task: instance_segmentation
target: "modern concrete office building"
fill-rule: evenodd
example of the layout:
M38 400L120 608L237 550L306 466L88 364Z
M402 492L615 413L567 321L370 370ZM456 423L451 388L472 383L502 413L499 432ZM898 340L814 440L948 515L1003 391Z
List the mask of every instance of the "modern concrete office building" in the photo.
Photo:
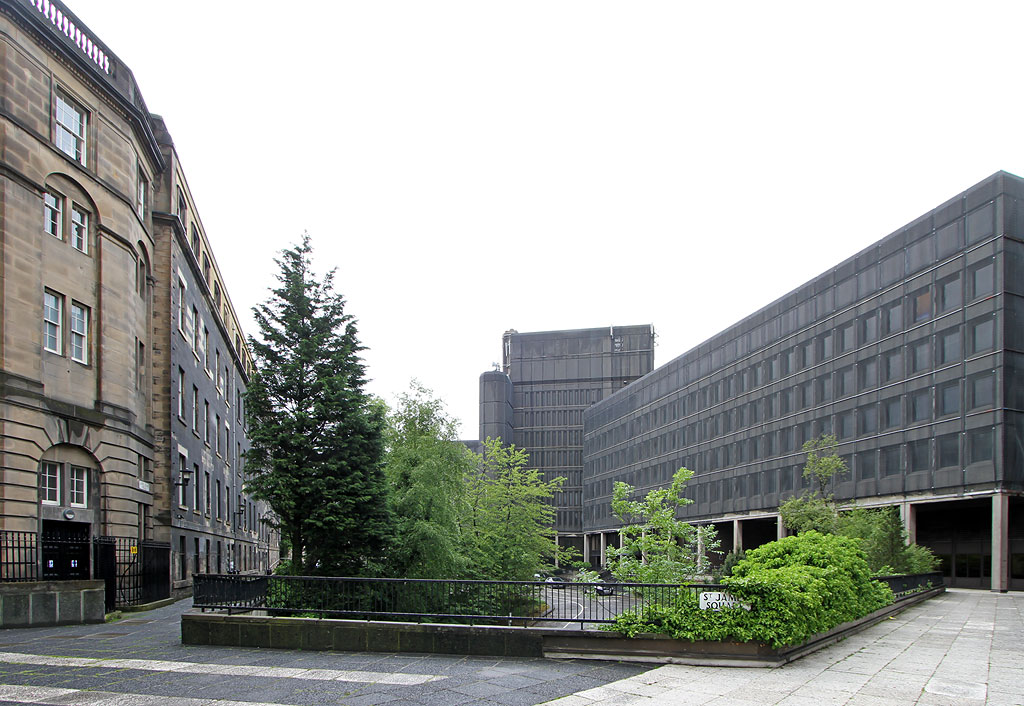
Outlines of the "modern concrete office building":
M587 407L635 381L653 369L654 329L649 325L544 332L521 333L511 330L504 333L502 370L483 373L480 379L480 439L500 438L528 451L532 466L542 471L545 481L564 476L565 482L556 499L556 527L559 543L583 549L583 412Z
M3 534L2 578L88 578L92 572L90 542L99 539L171 543L167 572L188 579L187 567L206 567L207 541L224 542L223 569L230 556L238 567L255 567L270 560L266 536L253 533L263 509L240 497L238 452L246 445L240 414L248 361L241 331L171 142L160 118L150 113L129 68L64 4L53 0L0 0L0 131L0 176L2 344L0 348L0 530ZM195 516L194 491L206 473L224 481L218 517ZM208 431L195 428L192 405L209 402ZM185 469L191 471L191 485L181 485Z
M620 525L609 509L613 482L622 480L644 491L664 485L681 465L696 472L684 518L718 525L724 547L750 547L777 537L778 504L802 489L803 442L827 432L835 434L850 472L833 486L838 501L865 506L899 505L913 538L937 551L951 586L1024 589L1024 179L999 172L626 387L596 401L583 412L583 523L589 557L597 559Z

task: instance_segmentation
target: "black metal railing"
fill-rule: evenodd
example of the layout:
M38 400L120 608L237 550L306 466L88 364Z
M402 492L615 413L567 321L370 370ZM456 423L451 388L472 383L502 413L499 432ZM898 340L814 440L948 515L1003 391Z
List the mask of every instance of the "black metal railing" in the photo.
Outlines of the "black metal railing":
M272 615L293 615L401 621L436 621L478 623L497 623L538 621L587 624L613 622L616 616L625 611L638 611L655 604L670 605L681 599L696 600L700 591L721 590L721 586L710 584L610 584L412 579L376 579L321 577L214 575L199 574L193 579L193 606L197 608L225 610L229 612L263 610Z
M37 532L30 532L5 530L0 533L0 581L7 582L36 581L38 577L39 564L37 550Z
M939 572L932 572L924 574L896 575L875 577L876 580L886 584L893 592L897 600L919 592L943 586L944 582L943 574Z

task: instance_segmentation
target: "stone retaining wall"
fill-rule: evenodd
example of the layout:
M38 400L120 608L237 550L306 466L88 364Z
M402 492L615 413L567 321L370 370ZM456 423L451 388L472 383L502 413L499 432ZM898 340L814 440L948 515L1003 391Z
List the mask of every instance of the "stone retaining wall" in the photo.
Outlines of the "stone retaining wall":
M51 581L12 583L0 583L0 628L36 627L88 623L103 623L105 616L105 584L103 580L77 580L73 581Z

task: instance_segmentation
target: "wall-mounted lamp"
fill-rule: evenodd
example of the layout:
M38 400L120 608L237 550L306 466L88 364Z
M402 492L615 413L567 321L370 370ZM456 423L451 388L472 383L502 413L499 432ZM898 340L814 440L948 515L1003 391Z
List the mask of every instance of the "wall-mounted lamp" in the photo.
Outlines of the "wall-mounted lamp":
M180 472L181 481L173 484L174 487L187 487L189 484L192 475L192 471L187 469L182 469Z

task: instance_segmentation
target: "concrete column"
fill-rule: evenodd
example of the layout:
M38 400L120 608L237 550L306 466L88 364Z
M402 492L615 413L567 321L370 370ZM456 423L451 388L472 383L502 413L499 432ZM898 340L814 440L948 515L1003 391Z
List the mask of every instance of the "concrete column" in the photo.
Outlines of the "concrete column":
M588 564L590 563L590 535L585 533L583 535L583 561Z
M600 564L601 568L607 568L607 558L606 554L607 542L607 536L605 532L601 532L599 536L600 536Z
M1009 565L1008 561L1009 539L1009 495L1002 493L998 493L992 496L992 534L991 555L992 565L991 570L992 576L991 591L996 592L1007 592L1009 585Z
M557 533L555 536L555 544L556 550L554 562L555 568L559 568L559 556L558 552L559 546L559 536Z
M786 528L783 522L781 515L777 516L777 539L781 539L787 536Z
M916 544L916 505L909 502L904 503L903 517L904 525L907 531L907 540L908 544Z
M742 542L742 525L740 519L733 519L733 552L741 551L743 547Z

